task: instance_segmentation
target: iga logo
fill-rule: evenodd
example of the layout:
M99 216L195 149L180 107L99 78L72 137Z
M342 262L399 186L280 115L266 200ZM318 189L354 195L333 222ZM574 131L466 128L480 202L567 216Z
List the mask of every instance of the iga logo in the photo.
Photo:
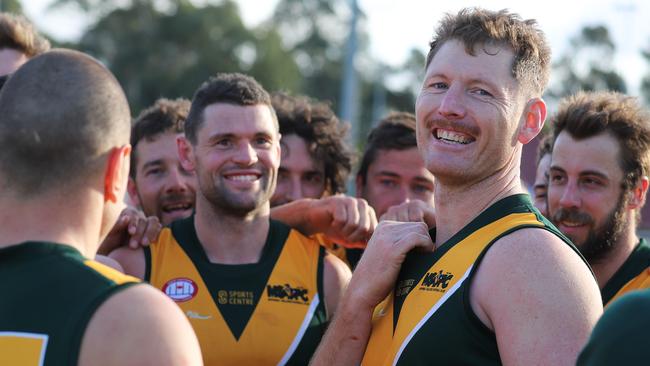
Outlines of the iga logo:
M198 291L198 288L195 282L190 279L186 278L176 278L169 281L163 286L162 291L173 300L176 302L184 302L190 300L195 297Z

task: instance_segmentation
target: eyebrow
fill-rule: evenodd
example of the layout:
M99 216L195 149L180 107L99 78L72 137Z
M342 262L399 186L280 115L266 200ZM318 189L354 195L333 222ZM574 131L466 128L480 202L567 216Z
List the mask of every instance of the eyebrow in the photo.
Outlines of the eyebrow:
M584 170L586 171L581 171L579 172L579 176L583 176L590 175L599 177L603 179L608 180L610 179L607 175L601 172L593 170ZM559 167L555 166L551 166L549 169L549 173L551 171L555 171L560 172L566 174L565 170Z
M163 165L164 163L165 162L161 159L157 159L155 160L149 161L143 164L142 168L143 170L152 166Z

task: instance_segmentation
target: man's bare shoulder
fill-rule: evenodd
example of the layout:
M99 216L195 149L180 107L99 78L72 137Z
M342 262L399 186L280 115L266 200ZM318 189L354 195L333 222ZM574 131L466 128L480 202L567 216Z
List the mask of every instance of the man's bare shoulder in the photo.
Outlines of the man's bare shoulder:
M331 253L327 253L323 259L324 294L325 298L327 315L330 320L336 312L340 298L345 291L352 275L348 265Z
M178 307L161 293L149 285L136 285L123 290L112 296L100 306L90 320L82 341L79 361L79 365L141 365L145 364L160 365L202 365L198 342L187 319Z
M535 360L543 360L542 364L565 364L574 362L578 352L586 340L602 311L602 302L596 281L587 264L575 250L552 232L538 228L528 228L515 231L497 240L486 253L477 270L471 285L470 302L475 314L487 327L495 332L503 363L527 364ZM536 344L536 352L529 351L532 344Z

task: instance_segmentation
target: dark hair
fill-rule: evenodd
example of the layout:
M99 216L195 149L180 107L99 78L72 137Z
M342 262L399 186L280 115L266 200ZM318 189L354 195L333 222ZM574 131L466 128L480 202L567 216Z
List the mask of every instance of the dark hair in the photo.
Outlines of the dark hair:
M58 190L68 192L74 191L90 177L94 177L103 170L107 156L116 147L128 144L130 129L130 113L126 98L118 82L109 71L96 60L80 52L69 50L53 50L32 59L19 68L7 81L0 95L0 177L3 181L3 190L7 187L20 196L28 197L47 191Z
M32 24L24 16L0 12L0 49L7 48L14 49L23 53L30 58L50 50L50 45L49 41L40 35Z
M191 106L185 125L185 135L191 143L196 144L197 132L203 122L204 111L209 105L217 103L225 103L243 106L265 105L269 107L277 127L277 118L271 104L271 100L267 91L252 77L238 73L219 73L201 85L194 95Z
M510 47L515 54L512 66L512 74L515 79L540 97L548 82L550 71L551 52L544 35L538 28L535 20L522 20L520 16L504 10L496 12L478 8L467 8L459 11L456 15L448 14L442 19L431 42L426 63L427 69L435 55L445 42L452 40L456 40L463 43L468 54L475 55L477 45L482 47L486 53L484 46L489 45Z
M345 138L349 127L338 119L328 104L316 101L304 96L293 97L283 93L275 93L272 97L272 104L278 119L280 132L283 137L294 134L305 140L309 152L313 160L323 162L326 187L328 192L333 194L346 192L346 181L351 170L353 154L345 142Z
M547 134L543 135L540 135L540 140L537 151L536 162L538 166L542 158L548 154L550 155L552 152L553 137L552 134Z
M169 132L176 133L183 133L184 129L184 124L189 111L191 102L189 100L180 98L175 100L160 98L153 105L142 111L133 123L131 135L131 144L132 148L130 172L131 177L135 178L137 162L137 152L136 148L140 140L144 139L148 141L152 141L161 134Z
M376 127L371 130L368 137L366 146L357 175L362 180L362 184L366 184L368 168L375 161L378 151L383 150L406 150L412 148L417 147L416 134L416 122L415 117L412 113L402 112L392 112L378 123Z
M622 185L625 190L631 189L641 177L647 176L650 163L650 116L647 111L642 108L636 98L631 97L615 92L580 92L575 95L565 99L561 104L558 111L551 119L554 129L554 140L565 130L575 139L579 140L589 138L607 132L617 139L620 147L620 165L624 174Z

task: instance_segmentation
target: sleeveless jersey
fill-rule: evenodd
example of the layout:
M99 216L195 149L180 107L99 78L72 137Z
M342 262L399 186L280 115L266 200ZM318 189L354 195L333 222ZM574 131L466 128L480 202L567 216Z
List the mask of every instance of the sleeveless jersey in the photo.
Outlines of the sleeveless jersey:
M347 248L334 242L322 234L316 234L310 237L317 242L322 246L330 253L342 260L352 270L354 270L360 259L363 253L364 248L357 247Z
M0 249L0 293L2 297L0 304L0 365L76 365L83 336L89 321L99 306L119 291L139 281L135 278L124 275L102 264L85 258L74 248L67 245L43 242L26 242L21 244Z
M622 265L605 285L601 291L604 305L607 305L624 294L634 290L650 288L650 246L646 239L642 238L639 242L634 250Z
M271 220L270 229L260 261L254 264L232 265L215 264L209 261L196 235L193 217L173 223L162 231L157 242L145 250L147 280L174 300L182 309L189 319L199 339L205 365L272 365L285 364L306 365L313 354L325 330L326 318L322 287L322 273L324 250L315 242L279 222Z
M403 265L394 290L389 297L375 309L372 334L364 356L363 365L501 365L495 334L485 326L472 310L469 300L470 282L484 255L493 243L503 236L523 228L538 228L548 230L558 236L578 254L577 249L532 206L528 195L513 195L500 200L484 211L435 251L430 253L409 253Z

